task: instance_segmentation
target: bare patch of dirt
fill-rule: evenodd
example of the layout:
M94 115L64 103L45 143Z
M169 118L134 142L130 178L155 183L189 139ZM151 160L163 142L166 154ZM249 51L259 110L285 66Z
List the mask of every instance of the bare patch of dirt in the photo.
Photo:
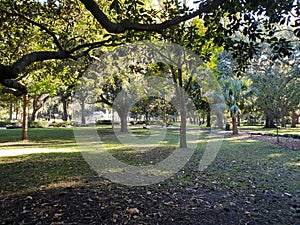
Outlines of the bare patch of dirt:
M279 137L279 141L278 143L277 137L264 135L251 135L251 138L258 140L264 141L272 144L281 146L289 149L296 150L300 150L300 139L297 139L285 137Z

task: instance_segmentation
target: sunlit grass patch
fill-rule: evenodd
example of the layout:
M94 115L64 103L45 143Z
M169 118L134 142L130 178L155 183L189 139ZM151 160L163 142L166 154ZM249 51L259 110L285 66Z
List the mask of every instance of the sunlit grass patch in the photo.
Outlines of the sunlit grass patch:
M29 142L48 143L59 144L74 143L75 141L73 132L73 128L29 128L28 130L28 134ZM12 142L19 142L21 139L21 129L8 129L6 130L0 130L0 145L1 147L1 143Z
M267 134L275 134L277 133L277 129L275 128L263 128L263 125L259 125L261 126L242 126L238 127L240 131L241 130L245 130L256 133ZM278 129L278 133L281 134L293 134L300 135L300 127L292 128L289 126L285 127L287 128L279 127Z

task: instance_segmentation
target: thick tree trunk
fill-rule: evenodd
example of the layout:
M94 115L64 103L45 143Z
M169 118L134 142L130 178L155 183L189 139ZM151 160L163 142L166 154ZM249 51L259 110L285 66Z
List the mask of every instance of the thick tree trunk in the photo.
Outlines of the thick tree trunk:
M24 94L23 99L23 112L22 129L22 140L24 141L28 140L28 94Z
M295 111L292 111L291 118L291 126L292 128L296 128L296 125L298 121L298 116Z
M275 124L274 123L274 116L269 111L265 111L266 118L266 122L264 128L276 128Z
M127 119L128 111L123 109L116 109L117 112L120 118L121 122L121 130L119 131L124 132L128 132L127 121Z
M223 124L224 126L223 121L223 114L219 113L217 113L217 126L219 129L223 129Z

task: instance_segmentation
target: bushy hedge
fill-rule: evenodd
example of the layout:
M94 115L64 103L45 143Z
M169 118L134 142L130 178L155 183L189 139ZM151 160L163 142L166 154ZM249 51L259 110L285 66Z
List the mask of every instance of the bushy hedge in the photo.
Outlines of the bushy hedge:
M5 128L10 129L21 128L22 126L23 125L19 122L4 121L0 121L0 127L7 127Z
M10 122L6 121L0 121L0 127L6 127L6 125L11 124Z
M72 126L72 122L70 121L65 121L61 122L56 122L51 125L54 127L65 127Z
M49 124L49 122L47 121L30 121L29 123L29 127L34 128L44 128L48 126Z
M96 125L112 125L112 121L110 120L97 120L96 123Z

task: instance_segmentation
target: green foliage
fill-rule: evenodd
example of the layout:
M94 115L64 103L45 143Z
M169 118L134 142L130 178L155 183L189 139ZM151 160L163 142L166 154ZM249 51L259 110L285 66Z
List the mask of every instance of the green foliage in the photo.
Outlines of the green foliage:
M29 123L29 127L32 128L43 128L48 127L49 123L48 121L30 121Z
M247 72L248 75L253 82L254 92L258 106L265 112L269 113L274 117L278 119L287 115L290 111L299 109L300 105L299 93L300 89L299 70L299 59L298 52L295 52L292 56L281 59L274 60L271 50L267 45L257 60L254 60L252 65Z
M112 121L110 120L97 120L96 123L96 125L112 125Z
M54 127L68 127L73 125L71 121L64 121L62 122L57 122L50 124Z

